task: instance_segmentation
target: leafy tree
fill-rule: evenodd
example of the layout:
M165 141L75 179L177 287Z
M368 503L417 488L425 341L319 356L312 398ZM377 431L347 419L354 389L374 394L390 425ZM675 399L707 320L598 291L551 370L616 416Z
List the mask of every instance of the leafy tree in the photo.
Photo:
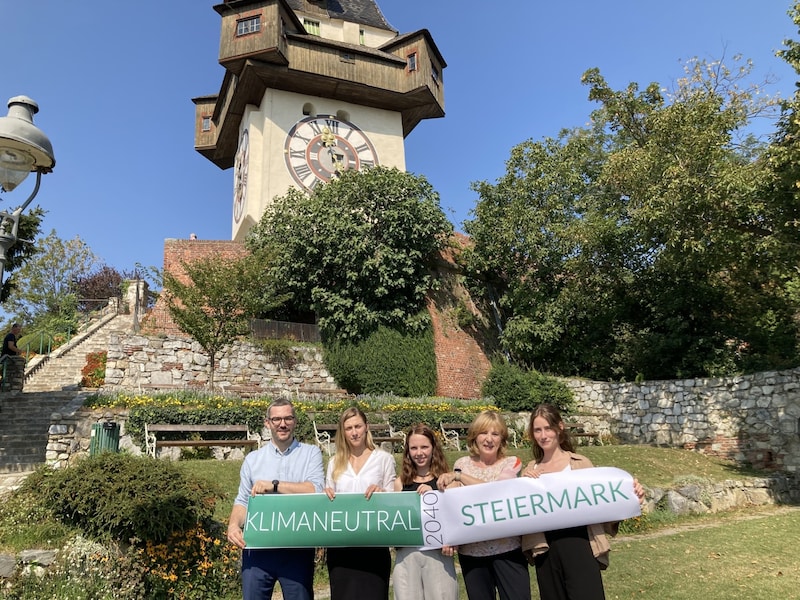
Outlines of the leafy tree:
M620 92L611 89L596 69L583 74L590 99L600 104L587 128L562 132L557 139L530 140L512 149L505 176L493 185L482 181L473 185L481 198L465 227L476 245L464 257L472 275L498 295L503 317L502 343L518 362L551 372L600 378L669 377L727 373L765 365L786 366L796 360L794 306L786 297L784 280L800 259L797 244L787 247L786 241L797 234L795 217L788 205L764 193L766 180L762 146L745 133L750 119L771 109L775 102L762 97L760 86L740 87L749 74L749 64L731 72L724 64L692 61L671 93L652 83L641 92L635 83Z
M164 296L171 318L183 332L193 337L210 356L210 386L213 387L216 358L219 351L234 338L249 333L249 320L279 305L285 298L276 292L267 268L270 261L267 254L260 253L237 258L229 258L219 255L203 258L190 262L181 263L186 278L167 271L163 272Z
M17 243L6 252L7 260L3 274L3 281L0 290L0 302L5 303L8 298L18 287L17 278L12 275L28 260L36 254L37 250L33 240L40 234L41 222L45 212L41 207L37 206L35 208L21 215L19 223Z
M75 326L77 299L76 281L91 272L98 260L86 243L76 236L73 240L62 240L53 229L50 234L36 243L35 253L13 275L15 288L6 303L6 309L15 315L16 319L29 324L27 328L29 332L35 327L51 334L65 331Z
M773 254L788 255L780 261L792 260L793 252L797 245L796 231L800 224L800 189L798 185L800 178L800 82L796 82L794 95L781 103L781 116L778 122L776 133L768 149L766 161L768 168L769 178L764 194L770 197L785 215L788 227L784 228L786 235L781 244L777 244L770 249ZM786 39L782 50L778 51L777 55L785 60L800 77L800 41ZM787 292L796 304L800 305L800 274L796 268L787 285ZM795 3L788 13L796 26L800 29L800 3Z
M275 258L270 271L292 297L296 310L315 312L324 340L345 342L360 340L381 326L399 330L422 331L427 325L421 311L433 280L430 273L431 260L446 244L452 229L439 204L439 196L424 178L392 169L377 167L361 172L349 171L327 184L319 187L309 196L295 189L276 199L251 233L248 242L250 248L272 248Z
M84 276L78 278L76 282L76 292L79 299L79 309L85 311L98 308L98 301L106 301L110 298L120 297L122 289L123 275L115 268L105 265Z

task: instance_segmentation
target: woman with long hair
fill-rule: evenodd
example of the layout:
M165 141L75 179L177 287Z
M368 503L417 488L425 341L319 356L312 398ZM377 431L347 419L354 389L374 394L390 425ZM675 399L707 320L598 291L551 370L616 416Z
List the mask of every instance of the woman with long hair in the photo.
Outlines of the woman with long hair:
M453 557L455 549L451 546L445 546L440 549L427 550L411 547L397 547L393 579L394 600L458 600L458 587ZM395 481L395 491L411 491L421 495L433 490L437 490L437 478L448 471L446 457L434 431L425 424L419 423L411 426L407 432L404 447L401 475Z
M394 456L376 447L369 431L366 414L357 407L350 407L344 411L340 417L335 437L335 454L327 468L325 493L333 501L337 493L363 493L368 500L374 492L393 491L396 477ZM387 600L391 567L390 548L354 547L350 548L328 548L327 553L327 562L332 600Z
M525 554L531 564L535 566L541 600L605 600L601 572L609 565L608 555L610 547L606 534L615 535L618 529L618 522L574 527L553 531L522 535L522 544ZM574 447L560 413L556 407L549 404L541 404L531 414L528 430L528 435L532 442L534 459L523 470L522 475L537 478L544 474L593 467L591 460L574 452ZM634 480L634 490L641 502L645 492L638 481Z

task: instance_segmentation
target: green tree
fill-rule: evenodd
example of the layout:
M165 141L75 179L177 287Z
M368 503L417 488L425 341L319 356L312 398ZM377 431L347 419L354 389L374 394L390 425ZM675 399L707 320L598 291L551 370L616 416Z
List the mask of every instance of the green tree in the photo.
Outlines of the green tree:
M3 281L0 290L0 302L5 303L8 298L18 287L17 278L12 275L29 259L35 255L37 249L34 241L41 232L41 221L45 211L37 205L35 208L21 215L19 222L18 237L18 242L7 251L7 260L3 274ZM14 212L10 208L8 212Z
M26 324L27 333L39 332L54 335L74 329L76 322L77 300L76 282L82 277L87 276L99 261L86 243L77 236L71 240L62 240L53 229L47 236L37 241L34 254L13 273L14 288L6 303L6 310L15 315L15 319Z
M588 128L562 132L558 138L524 142L512 150L505 175L494 185L482 181L473 185L481 197L466 228L476 245L465 255L471 274L498 296L503 318L502 343L518 362L546 371L600 378L669 377L727 373L765 365L786 366L796 360L794 306L786 298L784 280L800 254L784 246L788 236L797 235L788 210L765 193L764 148L745 134L750 119L775 105L761 95L761 86L743 86L751 70L747 63L732 72L724 64L691 61L675 90L666 93L655 83L640 91L636 83L621 91L612 90L595 68L583 75L590 99L600 104ZM773 261L778 245L784 250L780 261Z
M274 253L273 276L291 296L296 310L315 312L324 340L344 342L361 340L382 325L398 330L419 331L428 326L421 310L433 281L430 271L431 261L446 243L453 229L440 207L438 195L424 178L392 169L377 167L361 172L349 171L308 195L295 189L277 198L251 232L248 242L250 248L270 248Z
M218 255L181 263L186 278L168 271L163 272L164 296L171 318L183 332L193 337L210 356L210 386L213 388L216 358L220 350L234 338L248 334L250 320L279 305L285 298L276 292L267 268L270 261L264 252L237 258L230 258Z
M791 261L798 243L797 230L800 225L800 188L797 183L800 179L800 82L796 82L794 94L782 103L776 134L768 150L766 160L769 172L769 178L764 194L771 198L785 216L787 226L783 230L785 236L781 244L777 244L770 249L773 254L788 255L780 259L781 262ZM800 77L800 42L787 38L782 49L776 54L785 60ZM787 285L787 292L796 304L800 305L800 273L796 267ZM796 26L800 29L800 3L795 3L788 13Z

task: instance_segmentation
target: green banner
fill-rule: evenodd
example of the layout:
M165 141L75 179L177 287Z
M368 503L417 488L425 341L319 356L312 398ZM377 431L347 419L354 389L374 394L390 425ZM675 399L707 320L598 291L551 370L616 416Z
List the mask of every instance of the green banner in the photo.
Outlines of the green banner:
M423 538L419 494L407 493L375 493L368 501L363 494L339 493L332 502L324 494L266 495L255 496L250 499L244 533L247 548L379 546L423 546Z

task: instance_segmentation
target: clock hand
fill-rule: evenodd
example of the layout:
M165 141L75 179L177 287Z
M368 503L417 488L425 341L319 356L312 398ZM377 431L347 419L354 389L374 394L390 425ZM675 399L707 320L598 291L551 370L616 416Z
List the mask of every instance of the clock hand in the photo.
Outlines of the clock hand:
M326 147L331 158L333 169L338 174L344 170L344 165L336 151L337 145L336 137L327 126L323 128L321 136L321 141L324 147Z

